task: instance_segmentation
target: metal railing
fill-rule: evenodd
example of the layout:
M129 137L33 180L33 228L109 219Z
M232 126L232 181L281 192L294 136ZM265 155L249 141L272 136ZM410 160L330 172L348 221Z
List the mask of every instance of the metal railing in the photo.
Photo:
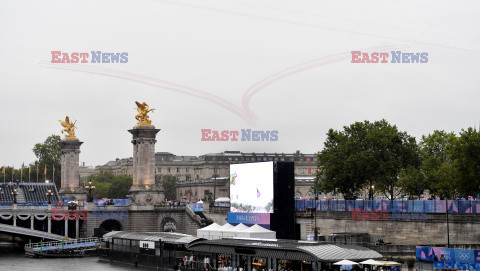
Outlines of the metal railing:
M187 260L185 263L182 259L181 265L180 263L179 269L183 271L194 271L201 270L203 271L208 270L213 270L211 271L218 270L218 269L213 268L212 265L203 261L191 261Z
M58 241L45 242L35 243L26 244L24 249L28 250L26 249L34 250L38 248L50 248L52 247L57 248L61 248L69 245L78 244L85 244L85 246L91 246L92 243L96 244L105 242L105 238L90 237L88 238L72 239L68 240Z

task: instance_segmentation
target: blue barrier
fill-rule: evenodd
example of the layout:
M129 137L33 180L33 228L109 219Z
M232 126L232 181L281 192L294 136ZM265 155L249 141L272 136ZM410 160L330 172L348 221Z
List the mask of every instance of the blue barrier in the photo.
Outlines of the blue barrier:
M319 211L384 211L392 213L445 213L448 205L448 213L480 213L480 201L476 200L448 200L447 202L444 200L387 200L383 199L365 200L336 200L332 199L324 200L303 200L295 199L295 207L297 211L304 211L308 209L315 209Z

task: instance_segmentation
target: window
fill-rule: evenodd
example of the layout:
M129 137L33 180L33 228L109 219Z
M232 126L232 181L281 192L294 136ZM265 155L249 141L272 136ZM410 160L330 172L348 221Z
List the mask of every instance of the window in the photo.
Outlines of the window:
M167 168L167 172L170 173L171 171L171 169L169 168Z
M189 168L187 168L189 167L185 168L185 170L188 174L189 171Z
M176 171L178 174L180 172L180 168L177 168Z

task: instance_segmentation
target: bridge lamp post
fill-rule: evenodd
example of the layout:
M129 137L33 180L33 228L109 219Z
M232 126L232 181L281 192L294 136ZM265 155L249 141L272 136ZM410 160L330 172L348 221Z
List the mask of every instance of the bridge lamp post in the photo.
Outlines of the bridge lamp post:
M216 187L217 181L216 181L219 176L217 173L217 168L215 168L214 171L214 173L212 177L214 177L214 202L215 204L216 196Z
M376 187L372 184L370 187L370 192L369 190L370 194L369 199L372 200L373 200L374 196L374 187Z
M48 198L48 204L51 204L51 197L53 196L53 192L49 189L46 194L46 195Z
M88 193L87 202L93 202L93 199L92 190L96 188L95 187L90 179L88 182L88 185L85 186L86 189L88 189Z
M17 203L17 198L18 192L16 188L15 187L11 193L12 194L14 199L13 203L16 205Z

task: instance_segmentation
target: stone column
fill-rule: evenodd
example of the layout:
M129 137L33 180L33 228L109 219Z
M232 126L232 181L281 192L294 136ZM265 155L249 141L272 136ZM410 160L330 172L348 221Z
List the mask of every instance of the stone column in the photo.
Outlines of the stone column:
M80 147L83 143L76 139L65 139L60 142L61 154L61 188L59 192L60 196L66 198L70 198L74 200L81 200L86 199L86 190L80 182L79 167L79 161Z
M48 233L51 233L51 215L49 215L48 218Z
M65 218L65 237L69 238L68 237L68 220L69 219Z
M128 130L133 136L132 142L133 146L133 184L130 190L132 197L133 204L140 205L153 205L159 203L164 200L164 194L161 185L156 185L155 180L155 152L156 134L161 130L156 128L153 126L137 126L132 129Z
M34 230L34 214L31 214L31 219L30 217L31 220L31 224L30 222L31 226L31 230Z
M79 239L79 234L80 230L79 225L80 218L79 217L76 221L76 229L75 238L78 239Z

